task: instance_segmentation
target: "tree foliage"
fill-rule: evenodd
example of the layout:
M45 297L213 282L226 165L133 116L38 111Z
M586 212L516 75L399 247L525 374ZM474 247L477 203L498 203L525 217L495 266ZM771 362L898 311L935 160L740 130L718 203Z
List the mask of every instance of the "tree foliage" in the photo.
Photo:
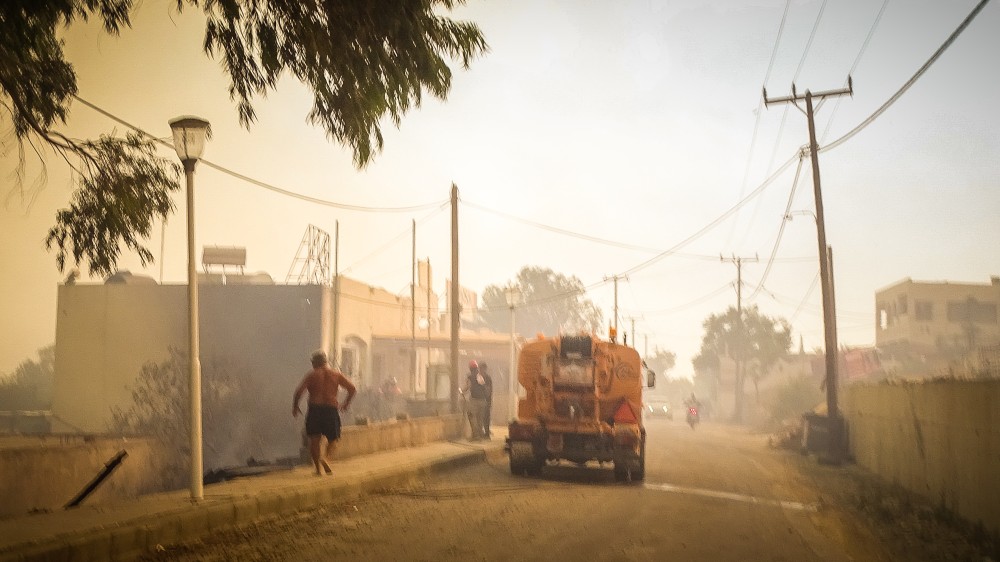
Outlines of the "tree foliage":
M170 488L182 487L187 477L187 470L190 466L190 391L187 354L170 347L168 359L160 363L150 362L143 366L131 390L132 402L127 408L112 408L111 431L127 435L138 435L156 438L165 449L162 480ZM204 462L205 468L217 468L242 462L250 455L260 456L269 427L273 422L272 412L263 412L255 405L258 390L249 384L246 368L230 360L212 358L202 364L202 411Z
M495 331L510 332L510 314L506 293L509 286L518 292L520 304L516 306L515 328L518 333L532 336L537 333L552 335L560 333L591 332L599 330L602 323L602 314L599 308L586 298L583 284L578 278L565 276L546 268L525 266L511 283L504 285L490 285L485 288L482 299L483 303L482 317L487 326Z
M645 360L648 368L655 372L659 376L661 377L661 381L666 379L666 373L675 366L676 360L676 355L672 352L662 349L655 345L652 354L647 356Z
M8 411L17 410L43 410L51 408L54 378L55 350L54 344L38 350L38 361L27 359L18 365L13 372L6 376L0 377L0 410Z
M58 270L64 270L67 255L76 263L86 260L92 273L112 274L123 247L136 251L143 265L153 261L153 255L141 242L150 235L154 219L167 216L174 208L170 193L178 188L175 178L179 173L179 166L156 156L152 144L132 132L123 139L103 136L99 141L86 141L77 145L89 156L81 160L86 171L80 174L80 188L74 193L70 208L58 211L55 225L47 232L46 247L55 247Z
M702 323L705 330L699 354L692 361L697 372L718 375L722 357L729 358L737 364L735 387L737 420L741 419L743 410L742 396L745 379L748 375L756 384L778 360L785 356L791 347L791 327L785 319L769 317L760 313L756 305L739 311L732 306L722 314L712 314Z
M450 58L465 66L488 49L479 27L471 23L454 21L437 13L465 2L456 0L176 0L178 11L188 7L202 10L207 18L204 48L208 55L219 58L230 80L229 92L244 126L250 127L255 119L253 101L275 89L279 77L289 73L311 88L314 100L306 121L323 127L330 139L351 147L357 167L364 167L384 147L380 121L387 116L397 127L403 114L420 105L424 89L443 100L451 88ZM70 103L78 90L76 73L65 59L59 30L80 21L98 18L108 34L116 35L132 24L130 18L138 4L132 0L5 0L0 3L0 108L10 116L19 153L20 194L24 197L23 175L27 145L42 159L45 150L54 151L73 168L81 184L72 209L60 212L46 242L57 249L57 265L62 271L69 256L77 263L86 258L92 275L112 274L123 246L138 253L144 264L153 258L141 242L148 237L149 218L170 212L169 193L179 187L177 167L155 156L151 140L130 136L124 139L107 136L91 141L71 139L56 129L67 121Z

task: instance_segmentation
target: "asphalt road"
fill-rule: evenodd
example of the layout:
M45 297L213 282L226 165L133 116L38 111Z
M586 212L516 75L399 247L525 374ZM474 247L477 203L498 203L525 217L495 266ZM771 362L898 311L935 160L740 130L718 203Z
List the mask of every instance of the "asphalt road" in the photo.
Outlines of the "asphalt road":
M765 438L724 426L703 424L692 430L681 420L654 419L648 422L647 475L645 483L616 483L609 467L547 466L539 479L510 475L505 459L428 477L406 488L385 490L348 504L327 506L235 529L194 543L168 547L145 560L535 560L789 560L891 560L874 536L842 507L829 504L829 496L820 493L794 453L769 449Z

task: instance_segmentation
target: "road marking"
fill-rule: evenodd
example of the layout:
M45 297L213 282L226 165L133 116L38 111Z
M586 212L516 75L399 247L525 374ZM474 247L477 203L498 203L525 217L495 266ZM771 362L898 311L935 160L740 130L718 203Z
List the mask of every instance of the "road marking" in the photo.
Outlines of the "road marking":
M653 490L693 495L738 501L755 504L777 506L785 509L814 512L819 511L819 505L815 503L806 503L769 499L734 493L664 484L645 483L644 488Z

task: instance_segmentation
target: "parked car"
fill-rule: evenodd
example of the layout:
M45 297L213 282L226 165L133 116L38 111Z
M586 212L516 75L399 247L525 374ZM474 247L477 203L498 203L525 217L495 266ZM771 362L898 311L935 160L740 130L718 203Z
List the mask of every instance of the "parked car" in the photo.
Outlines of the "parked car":
M673 418L673 410L668 402L655 401L645 403L644 407L646 415L652 417L665 417L672 420Z

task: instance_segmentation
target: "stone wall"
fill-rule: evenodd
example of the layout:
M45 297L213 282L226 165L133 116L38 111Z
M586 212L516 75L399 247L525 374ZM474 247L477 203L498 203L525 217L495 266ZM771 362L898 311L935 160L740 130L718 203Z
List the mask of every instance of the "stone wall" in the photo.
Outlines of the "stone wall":
M922 496L973 523L981 524L995 536L1000 536L1000 488L997 484L1000 473L1000 381L936 380L932 381L848 386L844 389L843 412L848 425L850 450L858 464L886 479Z

